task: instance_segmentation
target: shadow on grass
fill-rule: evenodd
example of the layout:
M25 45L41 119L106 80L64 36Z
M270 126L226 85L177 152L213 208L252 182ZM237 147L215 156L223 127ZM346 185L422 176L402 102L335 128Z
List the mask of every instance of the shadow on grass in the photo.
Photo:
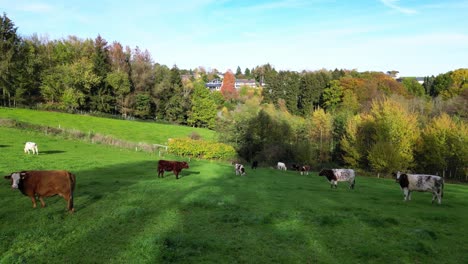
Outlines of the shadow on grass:
M49 150L45 151L41 151L40 154L47 154L45 155L53 154L57 154L64 153L67 151L57 150Z
M11 145L0 144L0 148L10 147Z
M375 229L378 234L386 229L397 229L400 225L399 217L378 216L372 209L361 208L361 204L350 207L362 193L346 190L330 190L319 178L313 179L266 169L249 172L247 177L233 176L232 167L219 164L210 165L193 162L189 170L182 170L180 179L176 180L172 173L164 179L158 178L153 160L121 164L87 170L75 171L77 182L75 194L76 214L56 213L56 209L42 214L34 212L31 217L19 217L21 226L34 226L34 232L26 234L28 229L7 229L4 236L13 250L28 241L36 241L38 248L48 248L43 250L23 251L29 253L24 257L32 262L52 258L57 263L89 262L182 263L222 262L231 263L339 263L348 252L350 261L359 257L364 262L396 261L397 257L390 259L379 251L370 231ZM439 238L439 234L429 228L421 228L413 231L421 239L410 247L431 253L432 244L423 240ZM371 242L347 249L350 245L367 237ZM346 252L339 255L335 250L335 243ZM354 228L367 233L352 233ZM62 198L60 208L65 206ZM15 213L23 214L23 209ZM69 250L77 247L81 250ZM339 233L349 232L344 236Z

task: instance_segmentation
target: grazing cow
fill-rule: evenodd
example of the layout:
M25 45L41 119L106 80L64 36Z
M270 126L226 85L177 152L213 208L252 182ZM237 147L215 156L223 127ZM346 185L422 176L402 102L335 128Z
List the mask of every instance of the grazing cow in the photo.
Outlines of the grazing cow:
M30 154L30 151L32 151L32 154L37 154L38 156L38 147L36 143L32 142L26 142L24 148L24 153L26 153Z
M254 160L252 163L252 164L251 168L254 169L256 169L258 166L258 161Z
M11 180L11 187L14 189L19 189L24 195L29 196L33 204L33 208L36 208L36 196L38 196L42 207L45 207L44 197L48 197L58 195L62 196L68 203L68 209L70 212L74 212L73 198L73 194L76 182L75 175L65 170L51 170L47 171L27 171L15 172L3 178Z
M282 162L278 162L277 165L277 169L281 170L285 170L286 172L287 168L286 166L285 163Z
M245 169L243 165L238 163L236 163L235 166L235 171L236 175L241 175L241 176L245 175Z
M404 201L411 200L411 191L428 192L432 192L433 195L432 200L433 204L437 197L438 204L441 204L441 198L443 197L443 193L444 181L442 177L433 175L417 174L410 174L397 172L392 175L396 176L396 180L399 184L404 194Z
M300 169L300 174L303 175L309 175L309 172L311 168L309 165L303 165L305 166L301 166Z
M178 176L182 169L184 168L188 169L189 167L188 163L186 162L172 161L163 160L159 160L158 163L158 177L164 178L164 171L173 171L176 177L176 179L180 179L179 178Z
M337 188L337 183L341 181L345 181L349 182L349 188L354 189L355 181L355 171L352 169L323 169L319 172L319 176L326 176L327 179L330 183L332 189L333 187Z

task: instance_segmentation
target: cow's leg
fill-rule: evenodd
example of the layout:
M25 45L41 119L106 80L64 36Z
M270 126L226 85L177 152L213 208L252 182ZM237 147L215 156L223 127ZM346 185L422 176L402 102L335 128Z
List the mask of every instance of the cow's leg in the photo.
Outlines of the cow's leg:
M179 174L177 170L174 170L173 172L175 175L177 180L178 178L179 180L178 174Z
M43 199L43 197L39 196L39 200L40 200L42 208L43 207L47 206L46 205Z
M411 200L411 192L412 191L408 190L408 196L407 197L410 202Z
M68 201L68 206L67 206L69 211L73 213L74 211L73 198L73 194L69 194L71 195L68 198L67 203Z
M36 208L36 201L35 196L30 196L31 202L32 200L33 208Z
M405 188L403 189L404 197L404 201L407 201L408 199L408 192L409 192L407 188Z

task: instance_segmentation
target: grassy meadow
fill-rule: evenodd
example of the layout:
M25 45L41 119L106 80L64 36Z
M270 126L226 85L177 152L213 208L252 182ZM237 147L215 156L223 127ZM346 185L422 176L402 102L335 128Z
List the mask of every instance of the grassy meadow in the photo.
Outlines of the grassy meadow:
M48 126L58 128L78 130L84 132L92 132L115 137L115 138L133 142L141 142L161 144L166 145L168 138L177 138L186 137L194 132L198 134L205 140L215 140L215 132L207 129L196 128L151 122L133 121L121 120L82 115L77 115L64 113L13 108L0 108L0 118L25 122L36 125Z
M191 160L189 169L183 170L178 181L170 171L165 173L165 178L157 178L156 170L158 155L45 135L37 132L0 127L0 174L6 175L14 171L34 169L66 169L74 173L77 179L74 214L66 213L66 201L60 197L45 198L47 207L33 209L29 198L10 188L8 180L0 180L0 263L468 263L468 185L446 184L442 205L431 204L431 193L414 193L410 202L403 202L402 192L393 180L357 176L356 190L349 190L346 184L339 183L338 189L331 189L325 179L314 173L303 176L296 172L263 168L253 171L247 166L247 176L235 176L232 165L222 162ZM23 154L23 145L27 140L39 143L39 156ZM165 156L166 159L185 160L180 157ZM133 128L123 125L128 132Z

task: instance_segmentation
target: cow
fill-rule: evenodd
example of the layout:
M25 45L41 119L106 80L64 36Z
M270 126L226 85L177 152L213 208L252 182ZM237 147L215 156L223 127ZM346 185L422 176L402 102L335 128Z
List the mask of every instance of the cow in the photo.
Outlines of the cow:
M309 172L311 168L309 165L304 165L300 167L300 174L303 175L309 175Z
M252 163L251 169L256 169L258 166L258 161L254 160Z
M164 178L164 171L172 171L176 177L176 179L179 179L179 174L183 168L189 169L189 166L187 162L172 161L164 160L159 160L158 163L158 178Z
M286 172L287 168L286 166L285 163L282 162L278 162L277 165L277 169L281 170L285 170Z
M404 195L404 201L411 200L411 191L428 192L432 192L433 195L432 200L433 204L437 197L438 204L441 204L441 200L443 196L444 181L442 177L433 175L419 174L414 174L402 173L398 172L393 174L396 178L396 182L399 183Z
M354 189L355 183L355 171L352 169L323 169L319 172L318 176L325 176L330 183L331 184L331 188L335 187L335 190L337 187L337 183L341 181L345 181L349 182L349 187L350 189Z
M30 151L32 151L32 154L37 154L38 156L38 147L36 143L34 142L26 142L24 148L24 153L26 153L30 154Z
M235 171L236 175L240 175L242 176L246 174L245 171L245 169L243 165L238 163L236 163L235 166Z
M42 207L46 206L43 198L58 195L62 196L67 201L68 205L67 207L69 212L74 213L74 207L73 200L76 181L75 175L65 170L45 170L41 171L37 170L32 170L30 171L26 171L14 172L4 178L11 181L11 187L14 189L19 189L22 193L30 198L35 209L36 207L36 195L39 199Z

